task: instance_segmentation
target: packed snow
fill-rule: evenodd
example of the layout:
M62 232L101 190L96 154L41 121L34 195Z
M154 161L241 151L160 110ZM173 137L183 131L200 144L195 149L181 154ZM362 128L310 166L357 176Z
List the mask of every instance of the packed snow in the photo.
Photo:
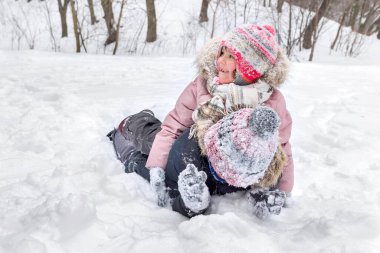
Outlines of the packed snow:
M144 27L145 17L144 3L140 1L128 1L118 56L99 55L112 53L113 47L103 48L106 32L103 20L93 27L85 19L85 33L94 35L87 40L87 50L98 55L74 54L74 38L69 27L69 38L60 39L60 23L56 1L31 1L0 1L0 150L0 253L91 252L95 253L188 252L346 252L378 253L380 246L380 158L377 153L380 149L380 76L380 41L374 37L368 38L358 58L344 58L341 52L329 52L338 24L330 21L318 42L314 57L315 63L292 63L289 80L281 88L294 121L291 141L295 166L295 184L290 207L282 210L280 215L271 215L264 221L256 217L254 207L242 192L211 197L210 210L205 214L189 219L167 208L158 207L149 183L136 174L125 174L123 166L116 158L112 145L105 135L126 116L148 108L161 120L171 110L184 87L196 76L193 57L129 56L125 54L148 55L193 55L209 37L210 22L205 26L199 26L197 20L201 1L174 0L157 2L158 24L158 42L147 45L137 31ZM263 9L250 14L249 22L273 23L273 18ZM214 30L218 36L233 23L222 8L219 23ZM311 51L302 51L295 54L295 59L307 60ZM99 3L95 9L98 20L103 16ZM85 1L80 1L79 12L86 12ZM38 49L34 51L22 51L30 47ZM67 17L71 28L71 15ZM55 50L62 53L43 52Z
M127 115L149 108L162 120L186 85L196 76L192 58L83 55L29 51L0 51L0 252L12 253L77 252L306 252L377 252L380 247L380 189L378 185L380 174L380 120L379 80L380 65L299 63L292 63L290 78L281 88L294 121L292 142L295 165L295 184L292 207L283 209L280 215L271 215L265 222L255 217L251 203L240 193L212 197L210 211L203 215L188 219L170 209L157 206L150 184L135 174L124 174L122 165L116 158L106 134Z

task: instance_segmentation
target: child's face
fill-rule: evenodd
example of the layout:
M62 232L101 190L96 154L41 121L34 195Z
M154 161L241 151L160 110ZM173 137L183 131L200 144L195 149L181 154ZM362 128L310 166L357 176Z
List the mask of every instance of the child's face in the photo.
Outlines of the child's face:
M219 57L217 59L217 67L219 79L219 82L223 84L226 83L231 83L234 81L235 77L236 65L235 60L229 49L225 47L222 47Z

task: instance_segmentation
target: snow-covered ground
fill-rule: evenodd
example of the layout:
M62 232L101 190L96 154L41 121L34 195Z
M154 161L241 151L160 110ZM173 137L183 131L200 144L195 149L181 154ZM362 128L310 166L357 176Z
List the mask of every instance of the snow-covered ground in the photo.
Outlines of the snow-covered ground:
M248 203L241 193L214 197L210 212L190 220L166 208L156 207L148 183L135 174L124 174L122 165L116 160L112 147L105 134L120 122L125 116L150 107L161 120L173 106L180 92L196 76L192 58L104 56L100 55L81 55L28 51L14 52L0 51L0 253L87 252L288 252L377 252L380 247L380 156L380 110L380 65L293 63L289 80L282 88L294 120L292 140L296 174L293 206L265 221L258 220L252 213Z

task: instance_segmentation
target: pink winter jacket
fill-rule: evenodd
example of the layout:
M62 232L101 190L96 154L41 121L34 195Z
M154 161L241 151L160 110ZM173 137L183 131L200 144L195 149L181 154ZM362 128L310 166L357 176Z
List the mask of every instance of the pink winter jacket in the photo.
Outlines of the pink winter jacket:
M176 138L193 124L192 115L198 104L208 101L211 97L206 87L206 80L199 76L187 86L178 99L173 110L167 115L162 124L162 129L156 136L146 164L146 168L160 167L165 168L167 163L169 152ZM265 104L275 110L278 114L281 120L281 123L279 131L281 143L284 150L287 155L287 163L282 174L279 184L279 189L286 192L291 192L294 184L294 170L291 147L289 140L291 133L292 123L292 119L286 108L286 105L284 97L278 89L274 89L272 94Z

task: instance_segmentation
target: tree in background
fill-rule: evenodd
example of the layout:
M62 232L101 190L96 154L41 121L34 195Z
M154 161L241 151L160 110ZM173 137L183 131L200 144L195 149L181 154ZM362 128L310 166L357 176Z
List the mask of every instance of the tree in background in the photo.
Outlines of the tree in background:
M298 48L298 51L302 51L302 40L304 33L305 29L307 25L311 19L312 12L307 9L299 8L293 4L293 0L288 0L288 2L286 17L284 13L280 12L278 8L272 8L272 14L274 27L276 28L276 33L279 42L284 48L287 56L291 58L295 56L295 52Z
M347 6L346 4L344 7L345 8L343 12L343 13L340 18L339 25L336 35L330 47L331 50L334 50L335 46L336 48L337 43L341 37L342 31L343 26L346 24L349 14L353 6L353 3L351 2L349 2Z
M267 6L267 1L265 0L263 0L263 7L268 7L266 6L271 7L272 5L271 0L268 0L268 4Z
M314 35L317 33L318 27L319 22L321 19L325 14L328 8L328 7L332 0L323 0L322 4L321 5L316 13L312 19L306 27L303 39L303 48L305 49L309 49L313 47L313 44L317 43L311 39L319 37Z
M80 42L78 26L78 20L77 13L75 7L75 0L70 0L71 12L72 12L73 24L74 31L76 43L76 51L78 54L81 50L80 49Z
M91 21L91 25L93 25L97 22L98 22L95 15L94 8L93 0L88 0L88 6L90 11Z
M58 6L60 15L61 23L61 32L62 30L61 37L63 38L68 36L67 19L66 17L68 5L70 2L70 0L63 0L64 1L62 4L62 0L59 0L58 1Z
M256 8L253 8L254 2L250 0L244 0L242 4L243 8L243 23L246 24L251 18L252 20L252 9L254 9ZM259 12L255 11L255 15L254 19L256 19Z
M365 42L365 37L374 34L380 30L380 0L359 0L357 1L349 1L344 5L345 9L340 21L340 24L337 33L333 42L330 48L336 51L340 50L347 56L355 56L359 55ZM351 27L351 31L343 31L342 26L347 26Z
M156 41L157 37L156 23L156 16L154 0L146 0L147 15L148 23L147 33L146 42L152 42Z
M337 22L336 30L329 46L332 50L341 51L347 56L354 56L358 55L368 36L372 35L380 39L380 0L342 0L338 1L330 0L280 0L276 1L262 0L197 0L198 4L202 4L200 9L194 13L188 12L186 20L181 20L183 33L178 36L183 43L175 43L175 35L170 38L164 38L156 43L145 43L157 41L156 5L162 3L152 0L146 0L146 7L141 5L141 1L129 1L128 17L131 21L126 29L123 28L126 6L121 17L113 14L113 9L119 13L121 5L126 5L127 0L63 0L52 1L40 0L26 0L0 1L0 25L5 26L9 22L7 27L12 48L15 44L19 48L26 45L30 48L35 48L35 42L40 42L44 32L49 32L52 49L60 51L61 42L57 37L68 37L68 27L72 23L67 18L67 10L73 1L74 5L73 13L74 27L73 41L79 36L79 46L81 51L86 51L86 46L91 45L91 51L101 52L103 42L105 46L115 42L113 49L114 53L123 43L123 49L129 53L152 53L157 50L163 52L169 48L182 51L184 55L188 53L196 52L201 40L226 32L233 27L244 23L267 22L267 18L273 17L273 24L276 28L279 43L284 46L289 57L297 57L296 51L311 47L309 53L313 50L323 23L324 17ZM46 24L36 24L33 16L39 17L39 9L44 10L45 20L38 20ZM90 27L97 22L96 17L100 20L99 15L104 18L105 26ZM46 8L30 8L31 5L38 6L37 2L43 3ZM52 8L56 9L58 4L59 12L49 12ZM105 14L95 14L99 7ZM60 25L54 22L54 18L58 21L60 15ZM272 8L264 8L263 5L267 6L273 4ZM146 28L146 38L141 38L144 34Z
M116 37L115 46L113 51L113 55L115 55L118 47L120 30L121 19L122 17L124 5L126 4L127 0L122 0L120 10L118 21L116 28Z
M208 13L208 7L210 0L202 0L201 10L200 12L199 19L199 23L208 22L209 19L208 18L207 11Z
M282 9L284 2L284 0L279 0L277 1L277 5L276 9L277 7L277 12L280 13L282 13Z
M358 28L358 32L365 35L371 35L377 32L380 27L380 1L378 0L370 0L368 1L363 1L360 8L361 12L360 19L356 20L359 22Z
M216 20L216 16L218 8L221 2L221 0L216 0L215 7L213 10L213 15L212 26L210 36L212 39L214 36L215 28Z
M114 16L112 7L113 1L114 0L101 0L101 4L104 12L104 18L105 20L108 33L108 36L104 44L104 46L106 46L116 41L116 35L117 37L116 30L114 27Z

